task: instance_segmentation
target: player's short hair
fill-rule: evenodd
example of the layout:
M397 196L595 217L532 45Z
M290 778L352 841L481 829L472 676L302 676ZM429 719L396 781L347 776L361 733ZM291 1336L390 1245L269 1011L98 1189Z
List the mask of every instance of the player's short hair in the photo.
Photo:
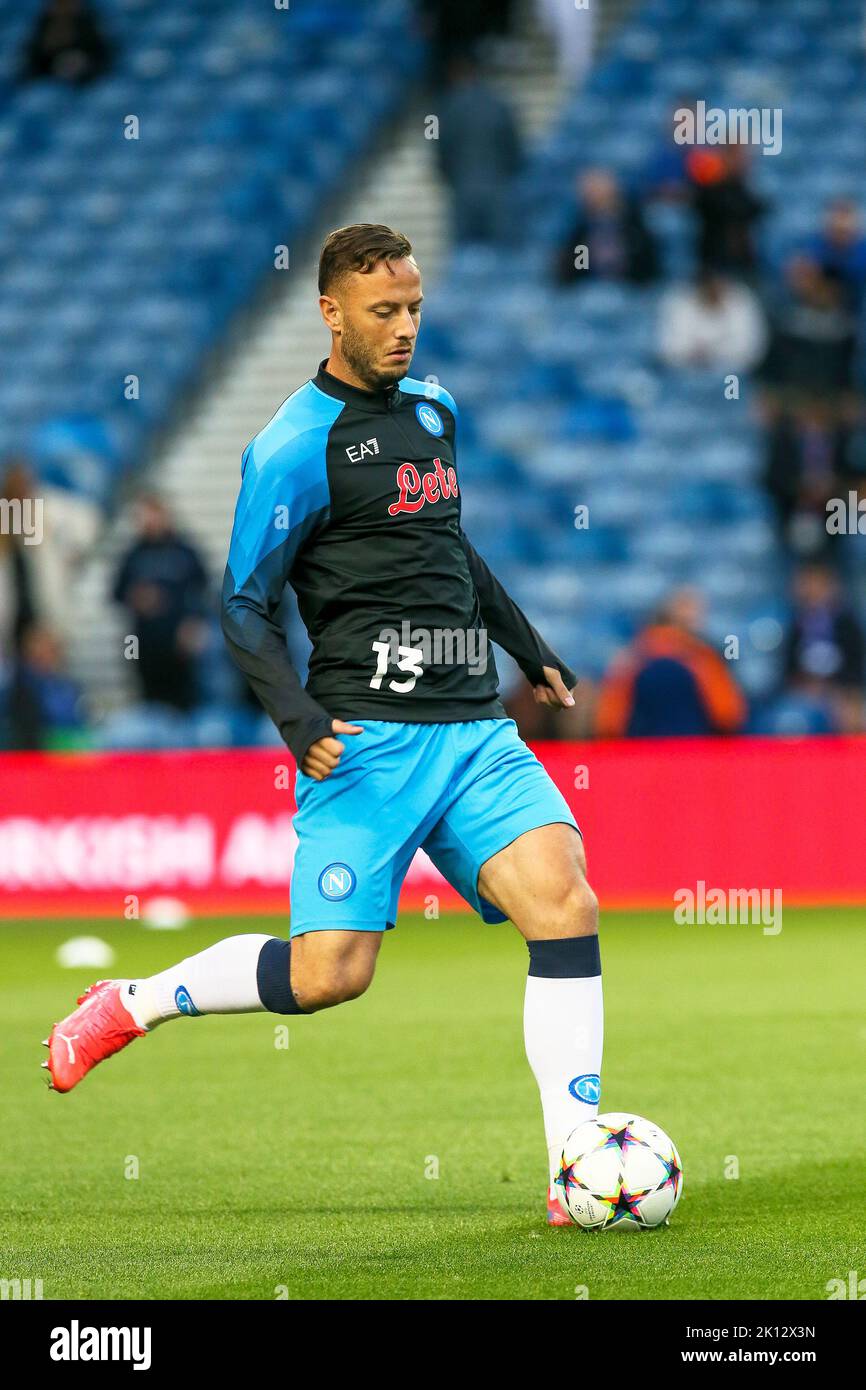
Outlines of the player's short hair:
M412 245L405 235L383 224L359 223L337 229L328 235L322 248L319 265L318 284L319 294L326 294L350 272L368 273L383 261L389 262L411 257Z

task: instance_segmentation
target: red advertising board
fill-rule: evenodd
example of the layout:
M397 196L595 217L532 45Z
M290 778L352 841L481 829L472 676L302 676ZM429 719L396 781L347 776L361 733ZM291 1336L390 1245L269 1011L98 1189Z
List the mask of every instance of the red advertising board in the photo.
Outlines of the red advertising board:
M669 906L676 891L702 881L715 887L781 889L787 903L866 902L866 739L827 738L806 740L706 739L542 744L534 748L571 804L585 834L591 881L605 906ZM0 916L122 914L127 896L178 898L195 912L286 911L295 840L292 826L294 765L276 749L152 754L11 754L0 757ZM426 894L438 894L444 907L461 904L421 852L409 872L403 907L422 905ZM335 859L347 852L335 844Z

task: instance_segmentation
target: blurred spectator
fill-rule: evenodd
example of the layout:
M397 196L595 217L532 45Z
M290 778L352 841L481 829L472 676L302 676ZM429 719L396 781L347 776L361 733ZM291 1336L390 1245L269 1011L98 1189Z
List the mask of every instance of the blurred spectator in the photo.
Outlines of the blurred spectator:
M519 136L513 113L507 104L482 77L474 60L465 56L454 60L450 70L451 82L441 101L437 149L441 171L451 190L453 233L456 243L483 242L502 242L508 237L509 221L508 184L519 168L521 156Z
M794 616L786 642L785 673L789 686L810 697L820 699L829 709L836 729L845 732L861 732L864 726L864 633L842 593L838 576L828 565L807 564L797 572L794 587Z
M851 199L838 199L828 205L822 232L811 242L807 254L825 273L837 279L842 284L850 308L859 309L862 302L864 286L866 282L866 239L861 228L860 215L857 205Z
M645 172L644 185L646 197L679 200L691 193L691 182L689 174L690 157L696 153L693 146L678 143L673 136L681 118L679 113L695 109L696 99L685 97L676 101L665 119L662 139Z
M83 84L93 80L109 68L111 57L111 48L92 9L82 0L47 0L26 47L24 61L24 75L30 78L51 78L75 84Z
M503 703L507 713L517 724L521 736L526 742L580 740L592 737L594 733L596 690L593 680L587 676L581 676L573 692L575 704L567 709L555 710L535 700L533 689L519 672L513 681L506 680L501 687Z
M505 34L510 29L513 0L421 0L421 11L424 18L424 27L430 38L433 60L433 78L438 83L447 80L450 68L454 60L477 49L478 45L488 38Z
M28 517L25 509L33 500L33 483L26 465L19 459L13 458L7 461L0 479L0 503L3 509L0 519L0 658L5 654L7 661L18 648L24 631L37 617L34 565L39 545L29 543L21 522Z
M0 474L0 746L21 746L13 724L19 701L13 699L19 657L25 634L38 618L37 594L38 590L37 576L38 556L42 548L41 515L36 509L32 479L24 460L14 457L6 461Z
M516 721L521 737L526 741L540 741L554 739L558 737L556 716L559 712L536 702L532 689L526 681L517 682L504 701L507 714Z
M797 553L817 555L827 550L832 540L827 528L827 501L833 497L846 497L850 488L858 489L864 479L857 458L859 440L847 423L832 406L820 398L804 397L800 403L778 414L771 422L767 443L765 484L774 502L785 542Z
M14 456L7 461L0 485L0 497L19 499L30 525L38 520L38 534L28 543L18 539L19 581L25 606L22 622L28 623L37 619L60 632L67 632L76 615L75 581L80 573L82 560L89 554L103 521L102 511L92 500L69 487L45 484L35 476L28 460L22 456Z
M62 645L57 635L48 628L35 625L28 628L22 638L20 655L14 670L9 699L9 718L12 746L19 749L35 749L60 746L73 740L83 727L81 690L66 670Z
M589 71L593 58L595 15L597 3L576 5L575 0L537 0L538 13L542 24L551 36L560 72L573 92L581 86Z
M804 392L838 399L852 388L856 341L856 322L847 303L844 288L838 276L825 271L814 262L802 257L793 257L785 267L785 297L773 316L769 349L761 374L772 391L795 400Z
M10 676L12 658L16 645L15 638L18 610L18 599L11 542L8 536L0 529L0 692L4 688Z
M698 257L702 268L743 278L751 275L757 265L756 227L767 206L749 187L747 181L749 147L740 143L691 151L686 163L692 190L692 204L698 220Z
M746 704L727 664L700 635L704 619L703 597L693 589L683 589L672 594L655 619L617 659L602 683L596 713L596 731L600 737L693 735L737 732L746 720Z
M715 273L702 272L693 285L676 286L666 293L661 304L658 334L658 352L667 366L679 368L718 368L724 371L748 371L762 361L767 345L767 330L763 312L757 297L747 286L731 283Z
M584 171L577 180L578 216L557 257L556 276L563 283L580 283L584 277L623 280L638 284L648 283L658 275L658 264L655 242L645 223L641 206L636 198L626 195L612 172L600 168ZM587 247L587 267L579 270L575 264L577 248Z
M135 664L145 701L162 702L185 711L196 703L196 658L204 642L203 621L207 576L196 550L177 533L164 503L154 495L140 497L137 507L138 539L123 558L113 589L113 598L128 609L138 641L138 659Z

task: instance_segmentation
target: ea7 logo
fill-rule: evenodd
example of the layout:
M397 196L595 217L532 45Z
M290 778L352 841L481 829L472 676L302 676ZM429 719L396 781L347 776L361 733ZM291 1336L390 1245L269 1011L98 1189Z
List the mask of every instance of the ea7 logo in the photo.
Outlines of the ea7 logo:
M379 451L379 446L378 441L375 437L363 442L348 446L345 451L350 461L354 462L358 462L371 455L378 455Z

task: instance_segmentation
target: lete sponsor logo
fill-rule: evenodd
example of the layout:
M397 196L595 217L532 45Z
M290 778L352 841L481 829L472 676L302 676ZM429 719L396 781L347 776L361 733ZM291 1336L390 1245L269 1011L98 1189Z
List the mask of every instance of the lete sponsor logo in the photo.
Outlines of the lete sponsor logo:
M440 458L434 458L432 471L428 471L422 476L414 464L405 462L398 467L396 480L399 493L398 500L388 506L389 515L394 516L404 512L413 513L418 511L428 502L432 503L459 495L456 471L452 465L445 469Z

